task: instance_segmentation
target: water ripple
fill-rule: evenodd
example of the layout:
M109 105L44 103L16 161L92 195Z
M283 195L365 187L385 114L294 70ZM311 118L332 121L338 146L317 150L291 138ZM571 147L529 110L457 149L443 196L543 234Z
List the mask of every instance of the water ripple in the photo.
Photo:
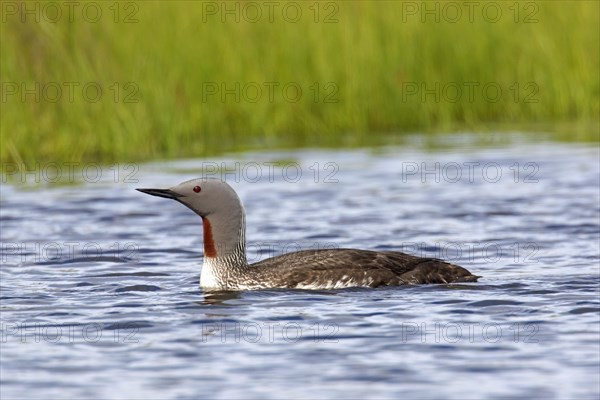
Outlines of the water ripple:
M483 276L479 283L328 291L274 290L204 294L198 286L202 254L201 221L182 206L139 194L133 187L44 187L44 194L3 184L0 298L2 349L0 356L3 398L196 398L199 393L211 398L312 398L438 398L442 387L445 398L598 398L600 394L600 311L599 230L598 151L594 148L562 144L519 145L514 147L475 149L464 154L398 149L250 154L237 161L260 159L293 159L303 166L333 162L339 166L339 183L267 181L233 183L246 205L250 257L261 259L292 249L330 245L411 252L423 256L449 259ZM504 179L496 182L437 182L401 173L403 162L495 163L509 172L514 163L536 162L539 167L537 184ZM183 171L197 171L203 160L186 160L141 168L139 180L148 186L175 183L193 177Z

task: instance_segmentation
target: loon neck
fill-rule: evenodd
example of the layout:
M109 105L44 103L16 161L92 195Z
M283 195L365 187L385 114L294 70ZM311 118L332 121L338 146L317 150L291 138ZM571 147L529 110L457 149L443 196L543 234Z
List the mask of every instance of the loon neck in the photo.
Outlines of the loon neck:
M245 234L245 213L240 203L240 208L236 210L228 210L227 214L221 213L211 214L203 217L204 253L204 260L201 275L200 286L204 288L225 289L235 286L236 277L241 277L247 269L248 265L246 257Z

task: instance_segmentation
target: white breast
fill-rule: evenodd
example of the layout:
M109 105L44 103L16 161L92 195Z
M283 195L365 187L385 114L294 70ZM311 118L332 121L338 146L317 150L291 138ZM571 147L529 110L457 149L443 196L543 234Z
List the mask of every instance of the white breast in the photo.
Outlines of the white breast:
M204 289L210 289L214 290L223 289L222 284L217 278L215 268L211 264L210 259L205 259L201 272L200 281L200 287Z

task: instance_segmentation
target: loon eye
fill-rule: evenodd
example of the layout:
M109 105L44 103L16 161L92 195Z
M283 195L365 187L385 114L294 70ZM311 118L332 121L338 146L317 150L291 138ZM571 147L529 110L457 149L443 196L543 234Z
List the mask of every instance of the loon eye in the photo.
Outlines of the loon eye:
M201 191L201 187L199 186L195 186L193 189L193 190L195 193L199 193Z

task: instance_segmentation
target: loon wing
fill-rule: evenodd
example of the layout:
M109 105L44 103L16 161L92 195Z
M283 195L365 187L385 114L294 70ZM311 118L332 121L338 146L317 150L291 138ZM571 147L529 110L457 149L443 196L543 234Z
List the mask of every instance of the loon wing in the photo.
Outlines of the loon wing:
M259 274L261 280L271 281L275 287L336 288L358 286L365 286L372 287L407 284L442 283L476 281L478 277L461 267L435 258L423 258L399 252L387 251L378 252L374 251L350 249L331 249L327 250L306 250L287 254L271 258L252 264L251 268Z

